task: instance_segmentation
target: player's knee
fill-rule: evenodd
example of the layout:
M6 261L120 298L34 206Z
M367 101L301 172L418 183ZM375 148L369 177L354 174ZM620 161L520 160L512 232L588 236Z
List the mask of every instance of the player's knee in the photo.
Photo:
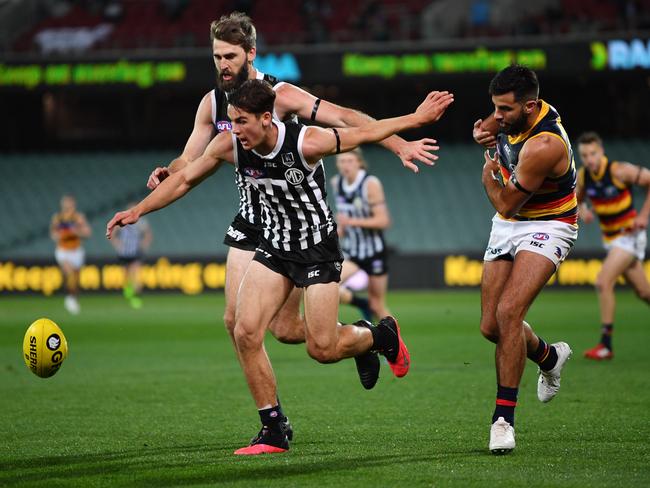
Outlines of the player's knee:
M637 290L639 289L635 290L635 291L638 297L639 298L644 301L650 304L650 287L649 289Z
M239 320L235 325L233 337L239 351L253 350L262 347L263 341L263 334L259 334L250 324L247 324Z
M597 277L594 285L598 293L605 292L613 289L615 285L615 281L610 279L606 277L601 274L600 273Z
M225 327L228 333L231 337L234 337L234 332L236 324L235 315L234 311L226 310L223 317Z
M307 349L309 356L320 363L330 363L335 362L338 360L336 356L336 351L335 347L331 346L324 345L320 345L316 343L308 343Z
M301 321L297 320L291 323L280 323L274 320L270 326L270 330L273 336L280 342L286 344L296 344L304 342L305 340L304 328Z
M514 325L522 326L521 325L523 318L523 312L520 306L506 301L504 301L498 305L496 312L496 320L499 336L505 330L507 330Z
M489 320L481 320L480 325L480 329L481 333L485 338L491 342L496 343L498 342L498 327L496 321L493 319Z

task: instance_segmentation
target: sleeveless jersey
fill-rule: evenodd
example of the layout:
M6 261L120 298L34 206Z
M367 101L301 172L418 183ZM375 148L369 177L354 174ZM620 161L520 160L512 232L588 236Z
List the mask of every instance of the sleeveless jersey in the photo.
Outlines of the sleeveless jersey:
M633 205L633 198L631 187L616 179L610 170L618 163L605 158L597 175L582 167L579 171L579 177L585 190L587 197L591 200L593 209L599 218L600 226L604 241L608 242L630 230L637 213Z
M335 193L337 211L351 218L368 218L372 217L371 207L368 201L367 192L367 184L370 176L365 170L361 170L353 183L348 184L340 174L334 178L333 186ZM346 226L341 248L351 258L362 260L371 258L385 250L385 242L382 230Z
M78 249L81 245L81 240L76 231L75 228L79 220L79 215L77 212L70 214L56 213L54 220L54 224L59 236L57 246L62 249L69 250L73 250Z
M529 199L512 219L520 221L544 220L556 220L577 226L576 170L573 153L569 139L561 123L560 117L555 108L541 100L541 108L539 115L532 128L526 132L513 137L502 133L497 135L497 147L503 180L505 184L515 170L518 163L519 154L525 142L542 134L550 135L561 140L567 149L567 170L561 177L547 177L539 188Z
M117 252L119 257L130 258L138 257L141 254L143 241L147 230L149 226L147 220L143 217L138 220L135 224L130 224L120 228L118 235L120 244Z
M244 175L236 169L235 172L235 180L239 194L239 214L247 221L255 225L260 225L260 214L261 210L259 196L255 188L246 182ZM227 114L228 102L227 93L216 88L211 91L212 109L212 119L214 127L217 133L232 130L231 122ZM278 79L270 75L265 74L257 70L257 79L262 79L274 86L279 84Z
M234 159L238 172L244 175L249 185L258 191L262 207L261 219L263 230L261 240L265 247L282 258L290 261L307 262L331 261L318 254L332 239L327 239L336 229L332 213L326 201L325 173L322 159L312 167L308 165L302 153L302 142L308 126L293 122L284 123L273 119L278 131L278 139L273 151L266 155L262 155L253 150L245 150L233 134ZM338 251L338 241L335 246Z

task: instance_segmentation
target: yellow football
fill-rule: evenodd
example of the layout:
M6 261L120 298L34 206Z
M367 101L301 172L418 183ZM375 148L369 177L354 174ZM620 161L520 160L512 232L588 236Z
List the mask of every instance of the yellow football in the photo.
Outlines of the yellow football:
M52 376L58 371L68 354L68 348L66 339L58 325L49 319L45 318L40 318L31 324L25 334L23 344L23 354L26 365L34 374L42 378L47 378Z

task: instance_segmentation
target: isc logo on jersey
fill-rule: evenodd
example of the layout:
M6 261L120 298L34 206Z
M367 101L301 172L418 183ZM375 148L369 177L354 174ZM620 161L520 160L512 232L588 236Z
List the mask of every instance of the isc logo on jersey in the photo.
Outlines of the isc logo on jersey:
M25 333L23 344L23 355L26 365L33 373L42 378L47 378L54 375L58 371L68 354L68 348L66 339L58 325L52 321L46 318L41 318L32 323Z

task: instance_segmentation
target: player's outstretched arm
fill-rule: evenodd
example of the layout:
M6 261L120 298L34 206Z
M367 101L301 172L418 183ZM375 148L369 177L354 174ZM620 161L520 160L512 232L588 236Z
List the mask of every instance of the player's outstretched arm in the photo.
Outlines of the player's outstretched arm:
M130 209L118 213L107 223L106 235L110 240L114 227L123 226L137 222L141 216L165 207L185 195L191 188L195 187L219 168L223 160L233 161L233 149L232 136L230 132L225 132L216 136L208 146L204 154L182 170L173 174L162 182L157 188L138 204Z
M612 175L620 181L628 185L634 185L646 188L646 196L643 204L635 219L634 225L634 229L646 229L648 225L648 221L650 217L650 169L637 165L632 164L625 162L617 163L612 166Z
M448 107L454 100L452 93L434 91L429 94L413 113L403 116L375 121L356 128L326 129L311 127L307 130L303 143L303 155L312 164L324 156L351 150L364 143L375 142L385 139L389 135L409 129L420 127L438 121ZM430 151L438 149L433 139L422 139L425 150Z
M341 127L345 128L358 127L376 121L372 117L354 109L343 107L327 101L318 99L313 95L298 87L287 83L281 83L276 90L275 112L283 120L288 114L295 114L303 119L317 122L330 127ZM396 135L392 135L378 142L391 151L402 161L403 166L416 173L420 170L414 162L418 161L431 166L439 157L423 147L425 145L421 140L415 141L407 141Z
M181 170L191 162L201 156L214 136L215 132L212 121L211 93L207 93L202 99L197 109L193 129L187 141L182 154L170 162L168 166L160 166L154 169L150 175L147 182L147 187L152 190L156 188L162 181L170 175Z

